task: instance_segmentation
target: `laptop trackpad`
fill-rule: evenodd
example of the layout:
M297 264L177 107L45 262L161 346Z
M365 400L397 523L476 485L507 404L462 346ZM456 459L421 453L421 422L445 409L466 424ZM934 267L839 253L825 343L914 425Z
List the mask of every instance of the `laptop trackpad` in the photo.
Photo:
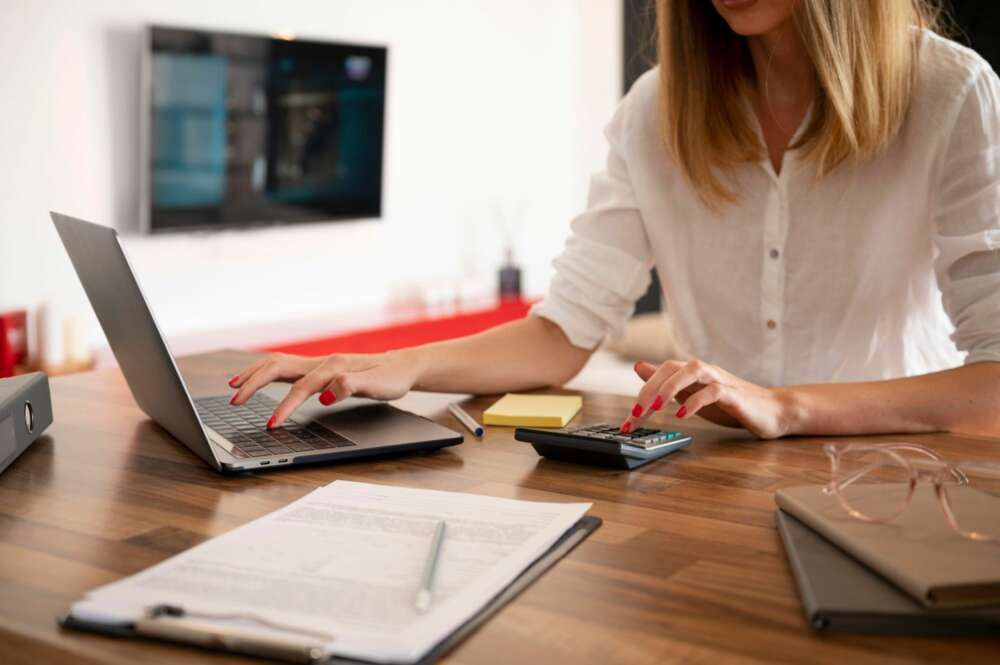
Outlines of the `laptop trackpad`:
M379 401L360 398L351 398L330 406L319 404L318 396L313 395L292 414L292 418L302 423L315 421L360 445L396 445L415 442L424 442L460 436L455 432L434 422ZM282 400L290 387L285 384L271 384L262 391L277 401Z

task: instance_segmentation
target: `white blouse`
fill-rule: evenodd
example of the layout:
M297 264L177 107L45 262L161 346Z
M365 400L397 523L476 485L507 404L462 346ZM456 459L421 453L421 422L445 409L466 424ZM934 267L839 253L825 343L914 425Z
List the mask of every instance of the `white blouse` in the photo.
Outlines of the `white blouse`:
M920 49L918 81L907 117L897 136L877 158L857 165L841 166L819 181L811 164L800 160L796 150L787 151L779 175L767 159L735 169L742 197L715 215L704 206L675 163L665 154L657 127L657 71L648 72L631 88L605 132L610 147L605 171L593 176L587 210L575 220L547 296L532 312L557 323L576 347L594 348L608 335L619 333L648 286L650 266L658 268L668 318L682 356L703 359L762 386L886 379L955 367L963 362L1000 361L1000 80L978 54L928 32Z

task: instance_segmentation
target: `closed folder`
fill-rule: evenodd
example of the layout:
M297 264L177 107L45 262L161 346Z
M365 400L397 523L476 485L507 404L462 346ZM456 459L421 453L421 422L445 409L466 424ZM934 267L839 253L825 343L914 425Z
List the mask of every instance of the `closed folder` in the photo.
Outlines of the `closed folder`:
M926 606L943 607L965 607L1000 604L1000 547L993 543L976 542L960 535L950 527L930 484L921 483L916 488L909 506L900 514L887 522L871 523L853 517L842 507L834 494L827 494L822 486L804 486L780 489L776 494L777 506L806 524L907 593L916 601ZM954 492L951 499L964 514L973 514L1000 519L1000 499L971 489L967 492ZM869 501L883 500L885 494L872 485Z
M938 609L924 607L885 579L800 521L779 509L775 511L776 523L799 593L804 613L810 626L817 631L925 635L995 635L1000 633L1000 606L965 609Z

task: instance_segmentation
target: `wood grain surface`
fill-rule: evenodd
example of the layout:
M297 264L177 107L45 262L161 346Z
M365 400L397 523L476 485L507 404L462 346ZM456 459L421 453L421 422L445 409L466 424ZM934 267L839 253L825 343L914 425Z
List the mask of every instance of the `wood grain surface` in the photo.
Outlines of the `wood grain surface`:
M148 641L117 639L60 629L55 619L88 590L136 572L200 542L270 512L337 478L535 500L594 502L591 513L605 520L602 528L447 657L447 663L475 665L491 663L601 664L716 663L1000 663L1000 641L816 634L807 627L774 523L774 491L780 487L825 481L827 465L819 439L754 440L741 432L716 428L696 419L682 424L696 439L688 449L634 472L609 470L543 460L527 445L513 440L511 428L490 427L481 442L467 435L465 444L431 453L272 471L232 477L220 476L152 422L136 406L118 370L106 370L52 380L55 422L46 435L0 476L0 661L6 665L48 663L217 663L255 660ZM244 352L226 351L181 359L180 365L194 396L229 392L224 381L255 356ZM910 437L953 459L1000 460L1000 440L937 434ZM624 419L630 398L586 393L580 422ZM439 402L414 394L401 404L465 433ZM468 411L478 419L493 397L468 401ZM655 424L675 426L668 416Z

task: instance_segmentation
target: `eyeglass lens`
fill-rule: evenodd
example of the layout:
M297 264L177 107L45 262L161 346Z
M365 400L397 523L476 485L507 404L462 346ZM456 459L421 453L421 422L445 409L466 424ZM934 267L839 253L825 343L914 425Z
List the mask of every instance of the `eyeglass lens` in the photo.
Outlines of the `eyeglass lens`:
M963 478L956 480L951 478L944 486L944 491L956 523L961 530L992 538L1000 538L1000 483L1000 467L995 466L969 464L959 466Z
M876 448L847 450L839 456L836 477L841 498L861 517L875 521L889 520L906 508L910 491L910 471L897 457L887 451Z

